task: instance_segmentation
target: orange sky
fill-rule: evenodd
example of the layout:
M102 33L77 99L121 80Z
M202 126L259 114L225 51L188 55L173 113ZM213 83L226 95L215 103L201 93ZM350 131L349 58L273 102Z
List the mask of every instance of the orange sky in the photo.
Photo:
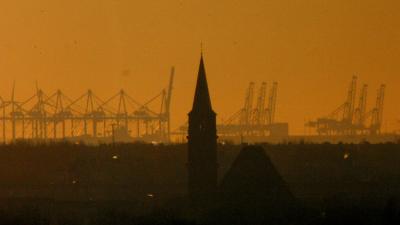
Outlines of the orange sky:
M204 42L206 67L214 107L219 119L228 117L242 106L246 87L249 81L279 82L277 121L289 121L291 134L304 133L304 120L328 114L344 101L347 87L352 75L357 74L361 83L369 83L369 109L375 101L376 90L381 83L387 83L384 129L397 129L400 111L397 99L400 95L400 3L396 0L278 0L154 0L150 1L118 0L17 0L2 2L0 8L0 52L1 96L9 98L13 80L16 80L16 98L24 99L33 93L36 80L45 91L51 92L60 87L73 98L77 97L90 87L101 97L106 98L123 87L137 99L143 102L167 85L169 70L173 64L176 68L176 79L172 105L173 127L177 127L186 120L186 114L191 106L200 52L200 42Z

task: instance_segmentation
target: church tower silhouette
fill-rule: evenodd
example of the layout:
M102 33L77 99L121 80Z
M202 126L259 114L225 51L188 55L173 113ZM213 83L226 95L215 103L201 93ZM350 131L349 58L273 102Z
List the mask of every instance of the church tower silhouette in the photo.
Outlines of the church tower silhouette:
M218 170L217 159L217 144L216 121L216 114L212 109L206 76L203 55L201 54L200 62L192 110L188 114L189 118L188 141L188 188L189 196L193 199L208 199L216 193L217 187Z

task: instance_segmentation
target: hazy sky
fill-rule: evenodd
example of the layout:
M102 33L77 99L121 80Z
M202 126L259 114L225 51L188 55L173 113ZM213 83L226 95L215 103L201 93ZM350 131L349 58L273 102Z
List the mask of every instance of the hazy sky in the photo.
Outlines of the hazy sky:
M303 133L305 120L328 114L344 102L347 87L352 75L358 75L360 82L369 84L369 109L375 102L376 90L382 82L387 84L385 107L385 129L398 128L400 116L400 21L400 1L396 0L193 0L150 0L146 1L124 0L16 0L2 2L0 6L0 64L1 84L0 95L6 98L10 96L12 81L16 81L16 98L23 99L33 94L36 79L40 87L49 93L60 88L72 98L77 97L90 87L102 98L108 98L122 87L136 99L143 102L157 93L167 85L170 67L176 66L176 79L172 105L173 127L177 127L186 120L186 113L190 110L200 55L200 42L204 43L205 63L214 107L219 119L226 119L243 105L245 90L249 82L279 82L277 120L290 123L290 133Z

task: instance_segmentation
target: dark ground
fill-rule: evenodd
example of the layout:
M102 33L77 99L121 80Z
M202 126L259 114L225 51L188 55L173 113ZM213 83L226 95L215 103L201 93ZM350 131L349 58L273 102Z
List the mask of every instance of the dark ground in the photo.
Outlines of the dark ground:
M0 147L0 220L2 224L147 224L160 223L164 224L179 223L223 223L223 219L216 218L225 216L220 210L209 214L187 208L186 193L186 145L119 144L115 146L106 145L94 146L87 146L62 143L46 145L32 145L24 143ZM392 143L382 144L364 144L357 145L339 144L300 144L262 145L276 168L304 209L290 224L395 224L399 214L396 198L400 197L400 145ZM242 147L237 145L219 145L220 179L226 173ZM243 224L250 223L237 214L234 221ZM200 220L204 217L210 220Z

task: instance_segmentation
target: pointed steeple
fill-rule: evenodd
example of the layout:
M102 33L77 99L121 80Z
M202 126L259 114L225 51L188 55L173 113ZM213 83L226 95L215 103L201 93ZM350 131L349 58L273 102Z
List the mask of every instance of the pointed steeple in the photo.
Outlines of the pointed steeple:
M200 62L199 67L197 80L194 99L193 103L192 112L194 111L198 112L201 111L212 111L212 107L209 93L207 81L206 77L206 73L204 64L203 55L201 54Z
M201 55L193 106L188 119L188 181L188 193L194 201L211 198L215 193L217 189L218 172L217 153L216 113L212 109L208 86L207 83L203 56Z

